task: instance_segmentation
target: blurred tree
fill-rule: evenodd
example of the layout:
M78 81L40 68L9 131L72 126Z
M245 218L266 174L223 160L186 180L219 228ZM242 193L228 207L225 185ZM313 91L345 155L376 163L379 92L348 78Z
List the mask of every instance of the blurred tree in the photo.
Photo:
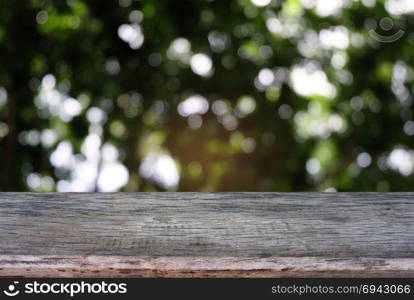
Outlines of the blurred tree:
M117 1L79 0L56 1L46 0L16 1L2 0L0 14L0 188L4 191L144 191L167 190L194 191L411 191L414 168L413 73L414 35L408 31L412 23L410 6L399 0L285 0L183 1L121 0Z

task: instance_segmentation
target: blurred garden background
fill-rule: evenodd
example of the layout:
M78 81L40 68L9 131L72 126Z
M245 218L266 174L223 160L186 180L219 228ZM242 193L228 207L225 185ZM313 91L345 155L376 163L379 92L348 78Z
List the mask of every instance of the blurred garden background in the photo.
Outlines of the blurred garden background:
M152 0L68 0L64 1L38 0L17 1L0 0L0 191L108 192L113 191L398 191L414 190L414 123L413 119L414 43L413 21L414 1L410 0Z

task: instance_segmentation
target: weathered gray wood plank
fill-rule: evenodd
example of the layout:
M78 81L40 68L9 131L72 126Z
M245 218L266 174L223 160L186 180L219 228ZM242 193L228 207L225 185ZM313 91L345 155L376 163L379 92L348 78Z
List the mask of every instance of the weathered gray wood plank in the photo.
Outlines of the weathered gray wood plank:
M329 193L291 193L287 194L267 193L104 193L97 194L71 193L64 194L0 193L0 276L20 275L29 274L29 268L37 271L49 268L49 276L65 276L61 273L96 274L102 271L103 276L120 276L119 268L105 267L105 260L95 266L86 257L104 256L115 265L121 264L130 276L183 276L189 272L195 276L237 276L296 276L326 274L323 270L331 274L364 274L372 276L414 276L414 193L394 193L390 194L368 193L339 194ZM131 263L125 268L125 260Z

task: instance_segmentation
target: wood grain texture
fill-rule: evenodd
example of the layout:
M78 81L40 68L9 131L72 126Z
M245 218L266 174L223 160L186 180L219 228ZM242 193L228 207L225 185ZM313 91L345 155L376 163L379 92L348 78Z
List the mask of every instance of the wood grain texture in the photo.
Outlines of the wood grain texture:
M414 259L382 259L370 258L348 259L322 258L309 257L299 258L286 257L272 258L237 258L231 257L225 258L207 257L163 257L155 258L151 257L121 256L9 256L0 256L0 275L8 277L24 276L36 277L40 274L44 277L149 277L177 277L181 278L198 277L235 277L239 278L246 277L264 278L291 277L407 277L413 277Z
M91 194L83 193L0 193L0 276L70 276L119 277L124 276L209 277L250 277L313 276L391 276L414 277L414 194L408 193L381 194L377 193L291 193L287 194L267 193L108 193Z

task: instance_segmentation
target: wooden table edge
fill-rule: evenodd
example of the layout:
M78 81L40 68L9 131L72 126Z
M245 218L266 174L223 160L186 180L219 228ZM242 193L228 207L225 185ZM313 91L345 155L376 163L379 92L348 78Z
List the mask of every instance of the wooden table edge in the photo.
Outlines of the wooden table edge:
M141 277L152 278L156 277L173 278L216 278L270 278L293 277L382 277L386 278L393 277L414 278L414 258L389 259L385 258L360 258L350 259L311 257L277 257L259 258L217 257L156 257L122 256L99 256L95 255L81 256L42 256L20 255L0 255L0 277L38 277L42 278L59 277L81 277L104 278Z

